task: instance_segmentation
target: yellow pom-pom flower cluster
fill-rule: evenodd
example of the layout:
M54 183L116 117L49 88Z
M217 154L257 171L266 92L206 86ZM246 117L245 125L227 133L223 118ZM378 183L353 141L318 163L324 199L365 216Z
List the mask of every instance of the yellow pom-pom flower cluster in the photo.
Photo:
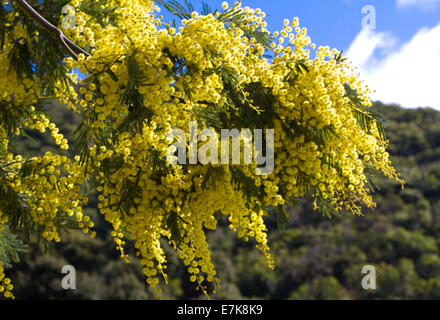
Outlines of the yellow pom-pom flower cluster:
M197 283L202 290L206 289L205 281L219 283L211 259L205 233L205 229L216 229L216 212L228 216L231 228L243 239L256 238L257 246L266 256L270 267L275 266L269 252L263 217L270 206L282 206L314 190L316 206L327 200L336 212L345 209L355 214L361 214L361 205L375 206L366 185L365 167L369 166L396 180L401 181L390 164L386 150L387 145L374 121L366 131L357 121L356 112L366 112L357 108L346 94L345 84L357 89L357 98L365 108L370 107L369 93L355 75L349 63L333 58L340 52L312 44L305 28L299 28L299 19L285 20L283 30L272 35L267 32L264 12L237 5L230 9L226 2L222 9L242 14L240 22L225 24L220 13L203 15L193 11L178 30L154 18L152 1L118 1L118 24L124 28L103 27L85 14L77 16L77 27L69 32L74 40L93 47L91 58L80 55L78 60L66 59L67 66L79 69L88 76L82 82L80 104L86 115L96 144L90 148L89 160L92 167L99 168L100 211L113 226L115 243L123 256L124 232L128 232L135 243L149 284L155 286L166 268L166 258L158 240L165 235L176 249L190 273L190 280ZM210 105L223 112L231 128L243 128L244 124L237 123L236 113L245 108L264 119L261 129L275 128L275 170L271 175L260 176L255 173L255 165L169 165L164 160L170 143L165 134L172 128L187 128L197 110L207 110ZM251 91L252 85L264 88L272 98L274 118L266 116L268 105L258 104ZM264 44L246 35L256 30L272 39L273 61L269 62L263 55L267 49ZM259 191L249 195L237 179L237 171ZM230 96L240 96L243 105L239 105ZM109 163L118 163L117 169L109 170Z
M91 229L93 225L89 218L82 215L82 208L87 202L87 198L80 193L80 187L87 178L79 161L70 159L65 156L57 155L48 152L41 156L26 158L21 155L7 152L11 135L20 135L24 129L37 130L42 133L49 131L55 144L62 150L68 149L68 143L57 127L39 107L39 99L43 93L41 79L15 67L12 59L16 58L13 53L25 48L38 57L38 48L32 47L32 38L38 38L38 32L30 35L22 24L12 24L20 12L12 10L7 16L8 20L4 25L11 28L11 32L6 34L0 56L0 109L0 142L2 146L0 156L0 182L2 186L2 201L0 209L0 233L4 229L3 225L10 225L14 220L16 225L32 224L45 239L58 242L61 238L59 231L67 225L72 225L72 221L85 232L94 235ZM13 298L11 280L5 277L3 270L3 264L0 263L0 290L6 298ZM72 99L66 94L74 92L71 88L60 82L55 84L55 90L72 105ZM8 255L4 251L0 255ZM18 62L25 64L24 60Z
M0 294L4 295L5 298L14 299L16 299L15 298L12 292L13 288L13 286L10 279L5 276L3 262L0 261Z
M180 27L172 27L154 14L158 10L150 0L117 0L105 4L114 13L103 22L80 10L75 13L75 27L64 31L76 44L91 49L91 56L78 55L78 59L66 58L64 62L74 82L78 77L73 70L80 70L85 76L78 90L67 82L57 82L54 89L56 98L85 117L80 132L80 154L72 161L62 156L49 153L26 160L8 153L3 160L8 171L7 185L15 192L25 196L32 220L43 227L43 236L50 240L60 241L56 219L74 216L80 228L87 232L94 226L89 218L83 216L81 207L88 202L80 193L80 185L92 174L98 186L99 210L112 225L114 242L122 257L129 260L124 251L127 235L133 240L148 284L155 288L161 276L166 280L166 256L160 240L166 238L175 249L199 289L206 292L210 282L217 291L220 285L212 260L205 231L216 229L219 215L224 215L237 235L244 240L254 239L272 269L275 264L269 252L264 217L272 206L280 209L302 197L312 197L317 209L330 207L336 212L344 210L361 215L361 208L375 206L368 188L366 171L374 170L403 183L391 164L382 130L370 111L369 89L359 80L351 66L336 49L315 46L297 18L285 20L281 31L272 34L266 30L265 12L235 3L231 8L225 1L222 5L223 11L201 15L196 12L186 13ZM183 129L189 142L191 121L198 121L198 134L204 126L212 126L220 136L220 129L274 129L274 145L275 165L272 173L259 176L255 159L251 164L169 164L166 160L171 141L167 135L172 128ZM14 72L5 81L0 78L1 100L12 108L22 101L28 114L22 126L42 131L49 130L60 149L68 149L67 141L45 115L33 108L39 95L39 79L17 82ZM8 52L13 45L6 43L6 52L0 52L0 69L9 64ZM24 38L32 36L18 25L13 31ZM85 3L81 0L74 0L68 3L78 9ZM0 213L0 222L7 217Z
M3 169L9 173L4 187L20 195L24 201L23 205L26 207L33 221L42 227L42 236L49 240L60 241L59 228L62 219L75 216L79 228L83 229L86 234L94 224L88 220L90 219L82 214L82 206L87 204L87 198L80 193L80 186L84 181L85 177L83 173L82 167L79 163L79 158L73 162L65 156L54 155L48 151L43 157L34 157L26 161L19 155L15 156L8 154L3 160L4 162ZM0 212L0 219L8 219L5 215Z

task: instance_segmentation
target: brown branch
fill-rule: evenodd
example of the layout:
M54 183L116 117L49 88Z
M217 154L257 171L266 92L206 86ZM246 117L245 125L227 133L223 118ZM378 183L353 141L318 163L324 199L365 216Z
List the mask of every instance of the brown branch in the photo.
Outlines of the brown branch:
M69 54L72 57L77 60L78 58L78 54L83 54L89 58L90 54L74 43L70 39L65 36L61 30L52 24L43 17L36 11L24 0L16 0L18 7L31 17L35 22L43 28L55 39L61 43L61 44Z

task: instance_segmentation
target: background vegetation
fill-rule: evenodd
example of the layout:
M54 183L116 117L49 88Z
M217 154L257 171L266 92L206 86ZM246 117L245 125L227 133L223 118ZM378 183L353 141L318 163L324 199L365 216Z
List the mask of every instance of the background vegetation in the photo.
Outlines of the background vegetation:
M218 299L260 298L273 299L440 299L440 143L440 113L430 108L411 110L375 102L375 107L387 117L386 133L391 142L389 149L394 164L407 182L405 190L401 190L400 185L385 179L376 181L382 188L375 193L377 208L361 217L344 215L330 220L313 211L311 204L305 202L291 209L287 224L280 226L276 215L271 215L266 221L269 228L269 240L278 268L273 272L268 269L262 256L252 242L246 243L237 239L225 222L215 231L208 234L217 270L223 282L223 294L214 296ZM91 194L87 213L94 217L98 234L93 240L78 230L64 235L64 242L48 248L37 244L33 245L18 264L8 272L15 286L16 299L149 299L155 296L145 283L140 264L132 254L129 265L121 260L110 236L111 227L96 213L96 197ZM167 299L183 299L204 298L189 281L185 268L172 250L167 250L170 279L168 286L163 285L163 297ZM28 131L31 138L13 142L16 151L23 154L42 154L51 148L46 135ZM49 103L46 107L50 109L65 136L71 137L80 120L64 108ZM375 265L377 274L377 290L366 291L361 288L361 269L364 264ZM77 273L77 290L64 291L61 287L61 267L67 264L75 266Z

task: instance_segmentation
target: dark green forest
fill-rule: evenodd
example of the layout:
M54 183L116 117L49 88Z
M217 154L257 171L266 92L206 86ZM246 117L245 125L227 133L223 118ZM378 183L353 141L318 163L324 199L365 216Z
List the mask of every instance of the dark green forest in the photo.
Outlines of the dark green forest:
M440 112L428 108L404 109L398 106L375 103L375 108L386 117L386 135L390 142L389 150L393 163L406 181L404 190L396 183L377 177L374 183L379 187L375 194L376 210L365 210L365 215L359 217L343 214L330 219L313 210L311 203L303 202L291 209L289 217L282 224L276 213L267 217L266 222L269 229L269 241L277 267L274 271L269 270L262 255L255 247L255 243L238 240L225 221L220 221L220 228L208 233L214 261L223 286L223 293L212 295L217 299L440 299ZM96 222L97 237L93 239L77 230L64 235L63 243L49 246L35 242L7 274L14 282L16 299L154 299L155 295L145 282L140 265L131 251L131 264L121 260L110 236L110 227L96 211L96 195L90 194L87 212ZM206 299L189 281L184 267L173 250L167 250L169 283L161 286L163 299ZM17 152L31 156L51 149L48 135L29 130L27 139L13 140L11 147ZM74 148L72 135L81 120L71 112L49 102L45 107L50 109L55 121ZM76 268L77 290L63 290L61 286L62 275L61 268L68 263ZM375 265L377 278L377 290L364 290L361 285L363 265Z

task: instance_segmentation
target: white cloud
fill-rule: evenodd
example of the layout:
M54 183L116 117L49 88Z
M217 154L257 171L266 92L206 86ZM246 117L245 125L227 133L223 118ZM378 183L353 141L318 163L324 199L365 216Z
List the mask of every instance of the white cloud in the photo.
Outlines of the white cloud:
M404 7L414 6L423 7L430 7L440 2L440 0L397 0L397 6L401 8Z
M422 107L429 106L440 110L440 24L431 29L422 28L407 42L399 46L395 38L390 33L377 33L368 29L363 29L356 37L347 51L347 56L359 69L361 76L372 90L376 90L371 99L390 103L397 103L405 107Z

